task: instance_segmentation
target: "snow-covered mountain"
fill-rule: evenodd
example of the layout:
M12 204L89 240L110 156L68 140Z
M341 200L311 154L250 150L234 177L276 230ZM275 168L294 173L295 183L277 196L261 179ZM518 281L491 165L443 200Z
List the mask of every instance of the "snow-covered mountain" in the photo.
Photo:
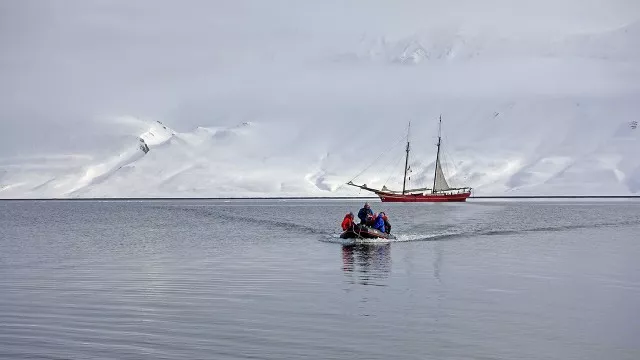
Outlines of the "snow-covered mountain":
M46 157L28 165L22 160L18 163L3 162L0 193L3 198L26 197L158 197L175 196L185 197L246 196L340 196L367 195L342 184L355 177L361 182L376 186L400 187L402 180L402 166L405 125L360 137L356 129L348 128L352 136L339 135L333 143L322 141L327 132L291 131L289 124L244 123L231 127L200 127L190 132L180 133L161 123L149 123L149 129L112 156L97 158L85 155L61 157L55 160ZM591 121L587 118L578 118L571 124L543 129L523 129L529 138L536 138L536 146L519 146L518 141L507 138L494 141L481 141L483 137L518 115L532 111L530 107L511 107L500 112L481 114L480 118L493 120L471 122L455 131L445 129L444 157L446 171L452 184L473 186L478 195L506 194L531 195L615 195L640 193L640 135L636 122L618 121ZM433 131L424 131L425 136L420 136L417 129L435 128L435 120L418 127L414 122L410 186L424 186L431 183L434 164ZM584 126L597 131L598 136L585 136Z
M79 6L50 17L37 13L48 31L21 31L17 37L0 35L0 45L10 49L1 60L0 109L3 131L0 135L0 198L63 197L138 197L337 196L371 195L344 185L350 179L372 186L401 187L406 125L411 120L411 187L427 186L432 182L438 116L443 115L445 172L451 185L472 186L476 195L611 195L640 194L640 23L636 17L619 25L560 32L560 19L550 31L522 30L517 20L484 17L487 24L500 20L502 28L454 26L458 9L439 22L437 10L426 27L421 15L410 10L418 3L408 2L402 4L403 22L397 23L367 4L335 14L330 6L289 4L288 17L272 11L268 17L232 4L219 8L219 22L208 19L216 14L188 10L191 21L171 28L171 13L187 11L164 2L161 20L146 18L159 11L156 6L131 22L117 7L97 11ZM259 2L247 2L246 8L271 11ZM367 10L356 24L357 9ZM540 18L554 23L545 9ZM318 19L332 19L335 29ZM229 19L242 18L242 26ZM471 15L467 22L484 18Z
M383 63L394 63L408 65L417 65L425 62L452 61L458 62L482 59L496 59L517 57L522 59L543 57L550 58L574 58L597 59L620 61L640 61L640 51L638 44L640 37L640 21L614 29L593 33L583 33L555 38L551 37L521 36L517 37L482 33L467 33L445 28L419 32L397 39L388 39L384 36L376 37L362 36L354 49L339 54L334 60L339 61L365 61Z

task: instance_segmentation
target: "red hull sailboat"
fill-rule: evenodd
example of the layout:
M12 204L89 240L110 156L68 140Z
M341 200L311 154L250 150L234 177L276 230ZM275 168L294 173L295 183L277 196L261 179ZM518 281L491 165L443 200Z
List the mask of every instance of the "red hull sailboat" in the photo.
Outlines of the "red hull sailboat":
M385 185L380 189L369 188L366 184L360 185L354 183L350 181L346 184L365 190L372 192L379 196L382 202L464 202L471 194L471 187L455 188L450 187L444 175L440 161L441 137L441 126L442 120L440 116L436 159L435 163L434 180L432 188L428 188L406 189L407 176L409 168L409 162L410 146L409 135L407 135L406 154L404 172L403 186L402 191L394 191L387 189Z

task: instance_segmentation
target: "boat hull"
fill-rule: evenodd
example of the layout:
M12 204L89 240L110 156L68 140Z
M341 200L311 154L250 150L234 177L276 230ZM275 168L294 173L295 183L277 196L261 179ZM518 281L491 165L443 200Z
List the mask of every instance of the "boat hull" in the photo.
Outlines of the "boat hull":
M451 194L397 194L378 192L377 194L380 198L382 202L465 202L466 200L471 194L470 192L457 193Z
M395 236L390 234L384 233L376 229L367 226L361 225L357 225L343 232L340 236L340 238L345 239L350 239L354 238L359 239L395 239Z

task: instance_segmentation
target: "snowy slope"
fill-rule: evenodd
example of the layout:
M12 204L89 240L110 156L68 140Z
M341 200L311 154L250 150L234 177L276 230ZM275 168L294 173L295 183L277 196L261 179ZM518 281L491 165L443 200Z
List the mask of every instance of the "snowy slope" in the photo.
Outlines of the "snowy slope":
M394 129L394 141L379 142L380 147L372 147L368 138L354 138L326 151L327 143L304 132L293 134L286 129L289 125L245 123L229 128L198 128L191 132L179 133L153 122L148 132L139 135L150 148L146 155L138 142L133 141L117 155L104 159L83 159L84 166L20 168L17 172L5 163L2 170L2 197L112 197L169 196L316 196L367 195L341 185L369 166L357 179L370 185L397 187L402 183L403 128ZM577 120L573 125L530 133L539 139L539 147L527 149L505 139L504 143L478 142L444 144L445 168L453 185L472 185L478 194L545 194L549 195L624 194L640 193L640 131L628 122L604 122L587 125ZM414 138L410 186L422 186L432 181L433 161L433 142L420 143ZM587 139L579 146L573 145L572 138L579 137L580 126L598 126L602 134L596 139ZM363 149L368 149L370 156L363 159L356 155ZM445 128L445 141L455 138ZM471 123L469 132L481 132ZM434 131L423 139L432 140ZM422 128L434 127L434 121ZM514 117L520 113L512 108ZM372 161L383 153L377 162ZM523 113L531 109L523 108Z

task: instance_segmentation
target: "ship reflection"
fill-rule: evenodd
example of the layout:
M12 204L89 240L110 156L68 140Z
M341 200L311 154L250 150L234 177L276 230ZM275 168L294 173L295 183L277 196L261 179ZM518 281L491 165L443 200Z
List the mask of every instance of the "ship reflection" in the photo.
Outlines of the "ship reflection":
M391 268L390 244L383 244L379 245L360 245L342 246L343 272L351 278L353 282L364 285L385 286L379 280L387 278Z

